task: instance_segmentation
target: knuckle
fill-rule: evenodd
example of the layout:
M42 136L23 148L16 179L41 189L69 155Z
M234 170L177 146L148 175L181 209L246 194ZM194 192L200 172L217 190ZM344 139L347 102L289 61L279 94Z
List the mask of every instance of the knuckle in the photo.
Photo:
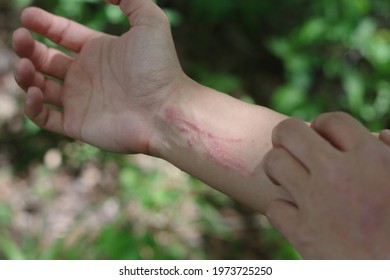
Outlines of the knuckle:
M350 117L347 113L341 112L334 112L332 113L326 113L321 115L314 120L312 124L313 127L319 128L323 130L333 130L337 128L342 121L350 118Z
M300 121L296 119L290 118L288 119L283 121L277 125L274 129L272 133L272 138L274 145L277 145L283 142L286 137L296 130L297 127L301 125L301 121Z
M264 159L265 164L268 166L273 162L274 155L275 153L275 149L270 150L265 156Z
M274 172L278 167L283 159L283 155L281 149L274 148L265 155L264 160L264 168L267 173L274 173Z
M273 162L272 157L273 157L272 153L273 155L273 150L269 151L264 157L263 161L263 165L264 169L267 174L273 169Z
M33 55L33 57L31 57L34 67L38 70L43 70L46 64L47 65L49 62L49 57L48 51L46 52L38 52Z

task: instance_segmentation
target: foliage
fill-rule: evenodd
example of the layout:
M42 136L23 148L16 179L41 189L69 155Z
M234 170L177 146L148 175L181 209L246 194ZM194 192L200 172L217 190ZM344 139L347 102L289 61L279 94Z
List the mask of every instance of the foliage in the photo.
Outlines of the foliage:
M339 109L348 111L360 118L373 129L381 129L389 122L390 84L388 79L390 72L390 36L389 23L382 14L383 10L390 5L387 1L315 1L310 5L314 13L301 25L285 37L276 37L269 42L270 49L282 60L286 70L286 84L280 87L273 96L273 103L275 107L286 113L306 118L312 118L323 110L332 109Z
M389 126L390 118L390 25L390 2L386 0L323 0L311 1L205 0L181 1L159 0L171 20L176 44L185 71L201 83L246 100L270 107L282 113L309 120L324 111L343 110L352 113L370 128L376 130ZM91 236L86 233L73 236L85 218L79 217L65 235L47 246L43 246L39 234L14 236L11 229L13 210L8 203L0 204L0 258L16 259L53 258L78 259L139 259L145 258L168 259L197 258L299 258L286 241L266 225L257 226L258 217L220 194L211 191L201 183L190 177L170 178L164 168L144 169L128 158L104 153L99 150L43 132L28 121L24 121L23 130L5 141L13 176L38 176L36 187L40 203L59 196L60 192L46 190L43 182L52 182L58 172L65 172L79 176L91 163L97 165L104 175L115 167L117 178L112 179L115 187L90 204L84 215L91 215L109 197L115 199L121 213L102 226ZM116 7L104 4L102 0L16 0L11 2L16 10L31 4L70 18L96 29L119 35L129 27L127 21ZM63 166L52 171L43 160L51 148L61 154ZM191 217L184 226L191 232L183 234L178 228L185 218L176 216L186 209ZM244 235L231 228L226 217L233 217L243 224ZM129 213L129 208L137 214Z

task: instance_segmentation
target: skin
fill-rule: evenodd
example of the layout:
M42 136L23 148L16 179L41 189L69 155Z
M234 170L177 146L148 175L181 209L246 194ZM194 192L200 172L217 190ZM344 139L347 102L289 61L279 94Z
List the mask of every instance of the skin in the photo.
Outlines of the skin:
M390 214L390 135L389 131L383 131L378 138L374 136L358 122L349 115L342 113L331 113L319 116L310 127L301 121L290 119L279 124L275 129L273 135L273 148L264 159L265 173L279 186L290 193L295 203L283 200L273 201L267 211L267 215L272 224L284 235L304 258L315 259L390 259L390 222L389 218Z
M14 31L13 42L15 51L21 59L16 65L15 78L19 85L26 91L25 110L28 117L43 129L68 136L108 151L120 153L141 153L163 158L222 192L262 213L273 199L290 200L289 194L272 183L265 174L261 161L272 146L271 139L272 129L286 117L263 107L248 104L201 85L189 78L182 70L175 50L168 19L161 9L150 0L106 1L118 5L133 27L121 36L117 37L95 31L64 18L58 17L37 8L28 8L22 13L21 20L24 27ZM48 47L34 40L31 31L40 34L72 52L71 55Z
M335 239L334 245L348 245L353 250L351 242L342 242L336 232L316 231L308 227L313 222L314 229L321 228L316 222L315 217L328 209L324 202L334 200L342 205L349 199L355 201L350 208L359 212L359 195L353 195L354 190L347 187L345 193L350 192L352 197L333 198L339 191L336 183L332 195L316 196L319 207L314 211L308 211L313 205L307 197L312 192L307 190L309 185L302 179L307 172L295 177L296 160L285 161L271 160L276 150L287 152L281 144L271 151L263 164L263 158L272 147L272 130L287 117L260 106L250 105L203 86L190 79L182 70L176 54L168 20L163 12L150 0L106 1L118 5L128 17L132 27L128 32L118 37L94 31L67 19L58 17L36 8L28 8L22 13L21 21L25 28L18 29L13 36L14 49L21 59L16 65L15 78L19 85L27 92L25 106L26 115L41 128L77 139L109 151L121 153L142 153L162 158L204 181L211 186L262 213L266 212L275 226L281 230L305 257L345 257L345 246L327 253L314 241L317 237L324 243L327 239L326 232ZM341 151L316 137L321 144L310 148L326 147L332 153L326 157L320 148L317 159L320 163L329 157L336 161L335 166L355 175L353 167L357 162L362 166L366 167L358 152ZM279 145L275 139L282 139L286 146L298 146L311 138L296 138L294 129L282 129L285 123L276 128L274 138L274 144ZM71 55L49 48L33 39L31 32L38 33L71 51ZM339 169L328 166L324 175L332 184L340 174ZM378 161L371 150L366 150L368 160ZM351 142L352 135L346 135L343 129L336 131ZM388 132L380 135L382 141L390 143ZM377 193L387 194L381 188L378 192L365 191L372 196ZM282 181L281 176L290 176L291 183ZM298 214L303 213L303 208L306 212L299 221ZM313 151L300 147L299 152ZM343 174L345 181L354 179ZM366 228L379 226L365 223ZM290 121L292 128L296 127L296 121ZM377 167L376 171L383 173L383 168ZM328 134L320 132L327 140ZM331 142L337 138L332 134ZM313 179L313 185L320 182ZM381 149L381 158L385 155ZM306 153L315 157L315 153ZM366 170L374 169L373 165Z
M36 8L26 9L21 17L21 21L27 28L44 36L75 53L76 58L54 49L49 49L41 43L34 41L29 31L21 28L15 32L13 40L15 51L22 59L16 66L16 79L23 89L28 90L25 109L28 116L42 128L78 139L109 151L126 153L137 152L148 153L148 140L153 132L150 117L144 112L157 110L169 99L174 87L184 79L175 51L168 22L163 12L150 3L144 4L144 9L133 12L144 1L126 1L121 7L131 14L130 21L134 27L120 38L97 32L60 17L56 17ZM54 105L61 110L51 110L44 106L43 102ZM46 78L43 74L56 78L59 82ZM149 17L150 22L145 22L144 17Z

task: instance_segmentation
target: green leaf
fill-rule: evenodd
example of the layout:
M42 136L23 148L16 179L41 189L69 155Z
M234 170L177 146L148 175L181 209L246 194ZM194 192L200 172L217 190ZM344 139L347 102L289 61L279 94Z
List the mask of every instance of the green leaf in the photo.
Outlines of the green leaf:
M323 35L324 33L327 29L327 24L323 18L315 18L308 20L303 26L299 33L298 37L300 42L304 44L310 44L318 40L319 40L323 39Z
M123 167L120 172L119 176L119 180L121 184L125 189L130 188L138 183L138 173L134 168L130 167Z
M376 111L378 118L382 117L387 113L390 111L390 83L386 81L383 81L378 84L378 90L376 99L374 103L374 107Z
M34 135L40 132L41 130L41 128L39 127L29 119L28 118L24 118L24 129L26 133L30 135Z
M169 8L165 8L164 11L168 17L169 20L172 27L174 27L179 26L182 22L182 15L177 10Z
M213 73L206 70L205 70L200 73L200 82L204 85L225 93L232 93L240 88L242 84L241 79L237 77L227 73Z
M371 39L366 45L365 51L368 58L374 65L386 65L390 63L390 40L387 40L378 34L378 35Z
M362 107L364 103L365 87L364 80L360 73L356 71L351 70L346 72L344 77L343 84L344 89L347 95L348 103L349 107L352 111L353 112L359 112L359 111Z
M17 9L21 9L31 5L33 1L34 0L14 0L10 2L14 5L14 7Z
M351 38L352 47L355 48L361 49L365 46L367 42L369 42L375 33L376 31L377 25L375 21L371 18L366 18L361 20L359 24L350 38Z
M106 16L109 21L114 24L118 24L122 22L124 17L124 16L121 10L116 6L110 5L106 5L104 9L105 13Z
M12 214L11 209L9 205L4 203L0 203L0 226L4 226L9 224L10 223L12 218Z
M23 253L13 241L9 238L5 236L0 235L0 250L5 257L9 260L22 260L26 259L25 255Z
M272 99L273 107L277 110L283 113L287 114L291 114L295 108L302 104L305 99L305 93L301 90L291 85L287 85L279 88L273 95Z

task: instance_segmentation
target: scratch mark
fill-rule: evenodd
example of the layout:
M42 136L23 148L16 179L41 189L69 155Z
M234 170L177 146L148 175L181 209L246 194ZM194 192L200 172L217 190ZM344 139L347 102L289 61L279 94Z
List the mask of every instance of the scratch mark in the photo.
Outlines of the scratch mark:
M209 131L203 129L195 123L188 121L182 112L172 107L168 107L165 111L165 115L169 121L177 125L180 131L189 133L194 132L204 137L203 141L208 156L212 158L216 162L225 168L233 170L243 175L251 175L252 173L246 165L244 161L233 154L232 149L227 146L227 144L239 143L243 141L241 138L229 138L217 136ZM186 140L186 142L189 148L193 148L197 141L197 137L190 134Z

